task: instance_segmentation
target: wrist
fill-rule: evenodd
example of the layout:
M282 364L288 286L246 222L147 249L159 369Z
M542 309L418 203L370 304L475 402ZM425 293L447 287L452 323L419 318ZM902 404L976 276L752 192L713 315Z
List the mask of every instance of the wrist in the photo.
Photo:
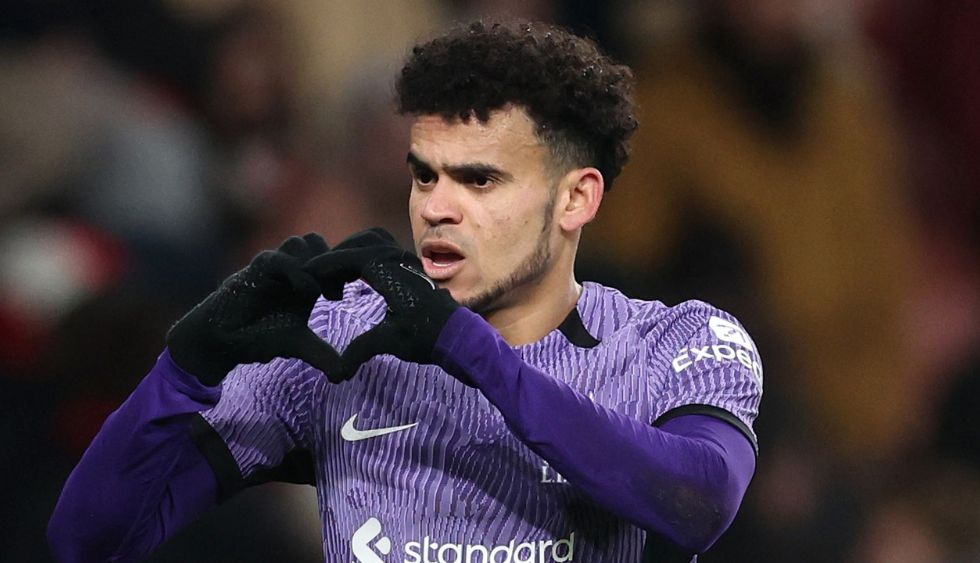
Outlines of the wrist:
M479 388L488 371L486 360L495 354L487 354L492 350L506 345L494 328L479 315L464 307L458 307L447 319L434 345L432 356L435 363L465 384Z
M162 377L183 394L205 403L216 404L221 395L221 385L209 386L203 383L200 378L184 369L174 360L171 348L165 348L159 356L154 370L159 372Z
M214 354L210 357L205 357L200 350L188 350L178 342L173 342L168 337L168 345L164 352L175 369L189 377L194 378L201 385L212 388L218 386L226 375L234 367L227 369L218 365L218 354Z

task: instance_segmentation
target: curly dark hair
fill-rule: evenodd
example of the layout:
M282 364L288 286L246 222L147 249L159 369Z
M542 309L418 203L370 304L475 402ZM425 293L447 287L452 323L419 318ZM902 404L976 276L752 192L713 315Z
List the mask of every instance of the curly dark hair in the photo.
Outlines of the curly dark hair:
M479 20L453 29L447 33L414 47L396 82L399 113L418 115L440 115L448 120L457 118L467 121L473 116L483 122L488 121L491 112L510 104L524 108L535 123L537 135L549 149L557 166L567 169L583 166L595 166L603 175L607 191L629 158L628 140L638 125L632 98L633 74L629 67L618 64L600 52L595 43L554 25L531 22L488 22Z

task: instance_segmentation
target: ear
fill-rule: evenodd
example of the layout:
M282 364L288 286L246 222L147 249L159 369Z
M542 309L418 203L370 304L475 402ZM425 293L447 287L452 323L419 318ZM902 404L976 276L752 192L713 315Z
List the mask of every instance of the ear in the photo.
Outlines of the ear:
M561 192L560 200L562 207L559 211L558 223L564 231L574 231L580 229L595 217L602 199L604 190L604 182L601 172L592 167L574 169L564 177L559 184Z

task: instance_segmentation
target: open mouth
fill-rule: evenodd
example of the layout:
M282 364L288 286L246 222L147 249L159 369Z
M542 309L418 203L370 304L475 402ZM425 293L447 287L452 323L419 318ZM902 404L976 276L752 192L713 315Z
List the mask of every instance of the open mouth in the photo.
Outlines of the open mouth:
M442 268L451 266L464 258L460 255L453 252L431 252L428 257L430 259L434 266Z
M423 266L427 275L434 280L444 280L450 277L459 271L465 258L456 248L444 243L433 243L423 245L421 252Z

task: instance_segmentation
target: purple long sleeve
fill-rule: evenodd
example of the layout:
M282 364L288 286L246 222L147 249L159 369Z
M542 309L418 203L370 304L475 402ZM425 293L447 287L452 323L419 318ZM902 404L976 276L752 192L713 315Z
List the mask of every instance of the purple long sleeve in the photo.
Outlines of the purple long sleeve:
M750 440L731 424L707 415L683 415L668 421L660 428L602 407L558 380L525 363L483 319L462 307L451 317L435 346L436 361L450 373L475 385L501 413L512 432L567 479L606 508L692 552L701 552L711 546L732 522L755 469L755 452Z
M125 402L108 418L68 479L49 523L48 538L54 556L62 562L129 561L141 558L216 502L218 487L213 471L192 441L188 428L193 415L216 404L220 394L219 389L206 387L175 365L165 350L154 367Z

